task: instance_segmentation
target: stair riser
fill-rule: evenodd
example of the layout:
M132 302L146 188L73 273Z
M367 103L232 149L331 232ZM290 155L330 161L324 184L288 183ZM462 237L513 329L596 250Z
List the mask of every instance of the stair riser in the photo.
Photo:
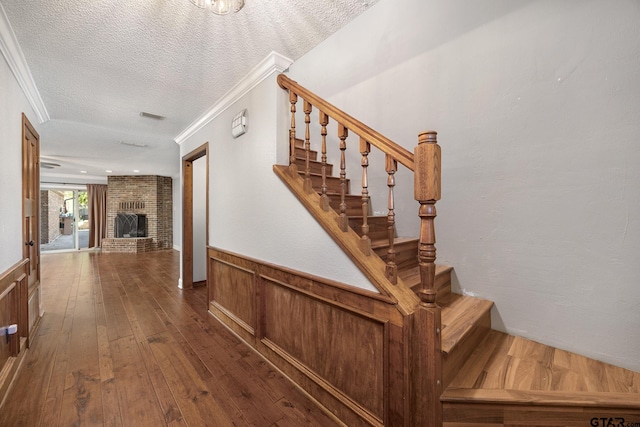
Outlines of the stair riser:
M612 409L606 404L597 405L603 408L610 408L606 411L594 409L593 403L588 401L593 400L597 401L602 393L595 393L589 398L580 396L583 402L575 402L565 403L562 397L558 397L562 404L551 401L541 402L536 400L537 394L529 395L528 391L520 391L518 400L514 396L514 402L506 402L502 400L487 401L471 399L458 402L444 402L443 407L443 426L461 426L472 427L513 425L526 426L551 426L555 425L572 426L585 426L589 425L602 426L617 426L620 419L630 420L640 420L640 409L630 409L624 408ZM526 403L521 400L526 396L530 396ZM500 422L490 423L486 420L500 420ZM502 420L518 420L513 423ZM635 394L629 394L635 401ZM637 423L628 423L628 425L637 425ZM503 390L491 390L497 392ZM484 392L479 395L485 396ZM561 395L566 393L555 393ZM548 399L548 395L543 396Z
M322 174L322 163L320 162L310 161L310 169L311 173ZM297 158L295 163L299 171L306 171L306 160L303 158ZM333 164L326 164L326 175L331 176L333 172Z
M327 191L330 192L341 193L341 181L339 177L332 177L326 176ZM322 176L315 175L311 175L311 180L313 189L320 192L322 188ZM346 181L346 194L350 194L349 193L350 184L348 178ZM304 178L304 172L299 171L300 175Z
M458 342L454 351L448 355L443 355L443 373L444 387L447 387L470 356L487 334L491 328L491 320L490 311L486 311L475 324L471 332Z
M418 246L417 242L407 242L394 245L395 255L395 263L398 267L398 269L412 268L418 264ZM375 248L375 251L384 261L387 261L389 247Z
M346 213L347 216L353 215L357 216L362 215L362 197L355 195L350 195L345 197L345 201L347 206ZM329 194L330 207L339 213L340 209L341 198L340 194Z
M369 228L368 235L370 239L374 241L388 238L387 221L387 217L381 216L376 216L374 217L368 217L367 221ZM349 225L357 234L361 236L363 235L362 229L363 217L356 218L349 218ZM358 214L361 215L361 212Z
M437 303L442 306L447 304L451 297L451 272L450 271L436 275L435 282L435 286L437 294ZM421 284L417 284L411 288L417 294L421 288Z
M295 155L296 159L306 159L306 152L304 148L296 147L295 150ZM310 153L310 157L309 157L311 161L317 161L318 159L318 155L317 151L310 150L309 155Z

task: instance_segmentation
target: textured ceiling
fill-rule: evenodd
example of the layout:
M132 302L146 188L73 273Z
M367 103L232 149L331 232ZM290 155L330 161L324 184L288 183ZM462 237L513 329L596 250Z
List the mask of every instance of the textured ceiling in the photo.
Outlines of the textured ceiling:
M375 0L246 0L246 7L237 14L218 16L192 5L189 0L119 0L97 1L75 0L0 0L17 38L51 119L41 126L41 156L43 160L61 164L59 168L43 171L43 180L62 182L90 182L92 177L105 179L107 168L115 174L131 174L135 168L142 174L177 175L179 167L179 148L172 139L204 112L273 50L295 60L361 13ZM141 117L140 111L166 116L166 120L158 121ZM147 146L143 148L125 145L120 142Z

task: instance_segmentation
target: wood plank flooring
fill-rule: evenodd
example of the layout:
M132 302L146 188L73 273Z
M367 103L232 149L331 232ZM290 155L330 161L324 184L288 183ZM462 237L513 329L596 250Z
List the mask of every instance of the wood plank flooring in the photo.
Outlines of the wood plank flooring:
M171 250L140 254L104 254L87 252L42 255L42 280L45 315L9 396L0 410L0 426L303 426L333 426L338 424L286 378L208 314L206 287L183 291L177 288L179 253Z

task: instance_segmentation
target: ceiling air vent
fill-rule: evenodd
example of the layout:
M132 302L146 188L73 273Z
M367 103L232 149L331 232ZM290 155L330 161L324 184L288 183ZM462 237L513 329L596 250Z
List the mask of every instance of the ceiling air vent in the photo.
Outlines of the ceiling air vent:
M123 145L141 148L145 148L149 145L142 143L133 142L125 141L119 141L119 143Z
M163 116L154 114L146 112L139 112L140 116L156 120L163 120L166 118Z
M46 169L53 169L61 166L60 164L49 162L42 162L42 160L40 163L40 167Z

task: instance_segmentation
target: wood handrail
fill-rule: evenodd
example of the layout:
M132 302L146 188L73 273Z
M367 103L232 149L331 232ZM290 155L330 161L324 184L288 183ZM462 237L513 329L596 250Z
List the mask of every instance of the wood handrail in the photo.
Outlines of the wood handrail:
M410 170L414 171L414 155L403 147L392 141L346 113L300 85L295 81L283 74L279 74L277 80L280 87L296 94L309 102L314 106L329 116L343 125L352 132L363 138L368 142L390 156Z

